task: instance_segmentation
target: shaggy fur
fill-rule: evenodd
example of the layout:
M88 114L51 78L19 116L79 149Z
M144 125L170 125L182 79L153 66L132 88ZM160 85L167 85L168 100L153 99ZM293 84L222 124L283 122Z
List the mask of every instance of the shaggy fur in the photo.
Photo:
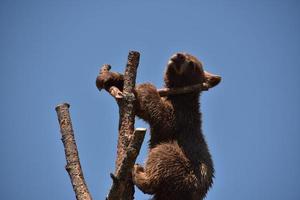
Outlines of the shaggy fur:
M153 194L153 199L158 200L200 200L204 198L208 190L212 186L214 173L213 162L201 129L201 114L199 110L199 100L200 92L196 92L165 97L160 97L155 86L151 84L147 83L136 86L135 92L137 99L136 103L137 111L137 116L149 123L151 131L151 138L149 144L149 153L145 166L135 165L132 174L134 183L143 193ZM216 86L220 81L220 77L211 75L207 76L203 70L201 62L193 56L185 53L177 53L170 58L166 70L164 79L166 87L171 88L186 86L205 82L212 87ZM121 78L107 74L100 80L111 80L103 83L107 88L113 85L120 85Z

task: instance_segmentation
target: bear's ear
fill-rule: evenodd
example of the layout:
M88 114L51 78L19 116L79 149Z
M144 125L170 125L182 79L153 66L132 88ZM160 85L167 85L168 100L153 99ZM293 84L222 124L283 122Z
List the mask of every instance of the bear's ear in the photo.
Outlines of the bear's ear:
M205 79L204 84L206 85L207 89L211 88L219 84L221 80L221 76L215 75L210 73L206 71L204 71L204 77Z

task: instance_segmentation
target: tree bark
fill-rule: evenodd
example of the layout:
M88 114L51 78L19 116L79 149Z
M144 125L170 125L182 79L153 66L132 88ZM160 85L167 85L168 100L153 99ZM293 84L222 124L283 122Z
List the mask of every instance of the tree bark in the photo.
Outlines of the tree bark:
M130 51L128 57L128 59L124 75L124 84L122 96L118 101L120 118L119 119L119 130L117 151L116 166L114 175L110 174L113 180L113 184L109 193L107 197L108 200L134 200L134 186L132 182L131 173L134 164L144 137L145 131L134 131L135 115L135 109L134 105L135 97L133 91L135 87L136 73L139 62L140 53L134 51Z
M68 103L64 103L56 106L56 110L60 127L60 131L62 136L62 140L64 147L67 164L66 164L65 168L69 175L76 197L77 200L92 200L92 198L88 190L88 188L85 182L83 173L82 171L79 157L73 129L70 115L69 110L70 105Z
M189 93L197 91L206 91L210 88L204 83L200 84L197 84L183 87L177 88L166 88L158 89L158 92L161 97L165 96L174 95Z

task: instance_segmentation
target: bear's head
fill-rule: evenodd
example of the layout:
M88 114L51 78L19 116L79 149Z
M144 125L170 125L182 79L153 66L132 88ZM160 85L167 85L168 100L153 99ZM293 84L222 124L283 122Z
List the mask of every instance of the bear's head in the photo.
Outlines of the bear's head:
M203 70L203 66L201 62L195 57L189 54L185 53L177 53L172 56L168 62L164 77L165 85L166 87L171 88L181 87L198 84L205 84L209 88L216 86L221 80L221 76L214 75Z

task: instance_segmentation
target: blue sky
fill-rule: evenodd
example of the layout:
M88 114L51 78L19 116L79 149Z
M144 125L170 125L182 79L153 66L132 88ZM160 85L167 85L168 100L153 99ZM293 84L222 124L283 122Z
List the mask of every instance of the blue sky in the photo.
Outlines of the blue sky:
M201 96L201 109L203 113L203 129L214 160L216 172L215 184L208 194L207 200L223 199L240 200L282 200L300 200L299 182L300 178L300 127L299 123L300 101L300 58L300 2L295 0L257 0L253 1L239 0L143 1L19 1L1 1L0 3L0 85L1 91L0 110L0 155L1 159L0 172L1 179L0 184L1 198L7 200L30 199L58 200L75 198L67 173L64 169L65 161L55 110L55 104L68 101L71 105L71 113L84 174L94 199L104 199L111 184L109 173L113 171L116 150L118 115L118 109L113 99L105 92L99 93L95 86L95 79L102 64L110 63L115 71L123 72L129 50L135 50L141 53L137 82L151 82L158 87L162 87L164 69L168 59L174 53L180 51L188 52L198 57L204 62L206 70L221 75L223 79L220 85ZM147 146L145 141L137 162L141 163L146 159ZM143 200L150 198L138 191L135 198ZM149 127L140 120L136 122L136 127Z

